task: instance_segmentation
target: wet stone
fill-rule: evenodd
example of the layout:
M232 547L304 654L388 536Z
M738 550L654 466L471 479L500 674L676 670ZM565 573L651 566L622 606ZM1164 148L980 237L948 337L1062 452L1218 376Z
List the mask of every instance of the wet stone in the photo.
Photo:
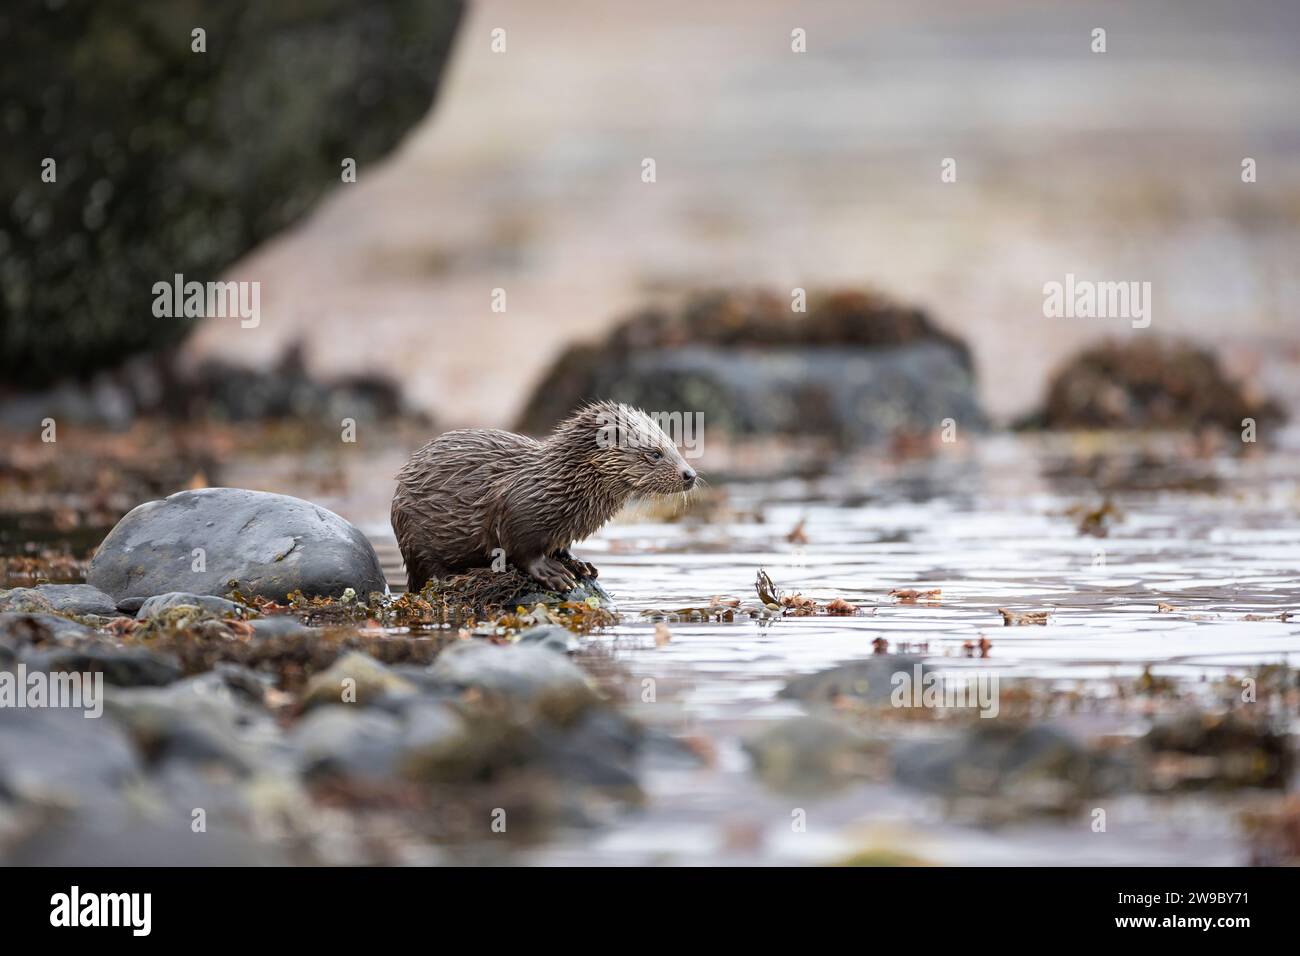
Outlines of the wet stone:
M43 584L30 588L18 588L0 592L0 611L51 612L78 615L116 616L117 612L112 598L97 588L84 584Z
M290 739L296 753L302 773L307 776L324 773L377 778L389 777L395 772L403 749L403 725L399 718L383 711L353 705L349 707L320 707L305 715L294 728Z
M327 669L313 676L309 681L303 696L302 705L304 710L327 704L362 706L377 704L391 698L402 698L416 694L417 688L415 684L367 654L353 651L341 656Z
M7 646L15 650L31 644L49 642L64 643L81 639L94 639L97 633L90 627L54 614L6 612L0 614L0 646Z
M222 618L243 618L247 610L241 605L226 599L210 595L199 595L183 592L171 592L150 597L142 603L136 614L137 620L144 620L155 617L166 611L181 607L193 607L205 613Z
M246 597L261 596L281 603L295 590L309 596L341 597L349 587L362 596L387 587L374 547L357 528L328 510L298 498L234 488L209 488L182 492L137 506L116 525L96 551L87 575L87 582L110 594L123 608L125 600L179 592L223 596L235 586ZM202 570L196 570L195 550L203 555Z
M849 699L872 705L889 704L894 691L905 679L913 683L918 673L924 675L925 670L919 657L908 655L878 655L791 679L778 695L814 706L834 706L840 699Z
M584 672L565 657L539 645L529 644L500 645L476 641L464 641L447 648L433 663L429 672L443 684L458 690L472 689L484 695L498 698L513 706L539 710L556 716L578 712L597 700Z
M106 718L86 718L81 710L56 708L30 709L8 709L0 720L0 798L57 806L83 806L113 800L121 787L138 777L142 770L138 757L128 737Z
M80 673L103 674L105 683L121 687L159 686L171 683L182 676L181 666L171 657L154 653L144 648L122 647L99 645L36 651L23 655L22 662L31 670L39 670L50 673Z
M560 653L570 653L579 650L581 645L576 635L572 632L560 625L543 625L528 629L520 634L517 640L517 644L526 645L531 644L546 648Z

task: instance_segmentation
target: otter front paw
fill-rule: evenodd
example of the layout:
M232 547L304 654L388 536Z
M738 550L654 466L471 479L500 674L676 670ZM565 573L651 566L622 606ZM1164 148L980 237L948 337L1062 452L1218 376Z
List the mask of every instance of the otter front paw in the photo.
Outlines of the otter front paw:
M564 592L572 590L576 585L576 580L572 573L557 559L541 556L528 563L527 568L529 575L549 590Z
M560 549L552 555L578 576L582 578L595 579L598 575L598 570L594 565L576 558L566 549Z

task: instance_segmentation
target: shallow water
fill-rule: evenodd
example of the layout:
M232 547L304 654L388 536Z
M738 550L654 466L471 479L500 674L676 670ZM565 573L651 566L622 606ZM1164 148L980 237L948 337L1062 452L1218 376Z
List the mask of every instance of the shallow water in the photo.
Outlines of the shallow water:
M732 523L620 521L574 551L600 565L602 582L618 599L625 623L586 642L603 654L586 656L627 684L631 712L650 724L708 740L717 756L709 769L649 771L645 807L611 816L605 827L571 833L524 855L532 862L671 863L829 862L865 850L940 863L1239 864L1248 860L1236 813L1267 798L1256 791L1206 796L1107 798L1108 832L1094 833L1088 816L989 826L940 799L887 783L863 783L828 795L792 797L768 790L753 774L740 742L768 722L802 713L801 705L776 697L789 676L871 656L875 639L908 645L942 669L977 668L1004 681L1029 676L1104 702L1062 724L1077 732L1137 735L1148 727L1144 705L1115 699L1114 686L1150 671L1195 692L1200 683L1269 664L1300 665L1300 621L1245 621L1300 608L1300 462L1286 454L1176 461L1161 467L1136 454L1107 460L1111 497L1125 515L1104 539L1081 535L1066 509L1075 503L1100 504L1095 467L1070 468L1063 457L1019 440L992 437L958 460L941 457L896 465L863 463L822 479L728 484L732 509L763 518ZM861 607L856 616L671 623L672 641L657 647L647 610L702 605L714 594L752 599L755 571L762 566L784 590L822 599L841 597ZM1000 608L1051 612L1047 626L1003 627ZM937 601L899 604L888 596L893 588L942 589ZM970 659L962 646L984 635L993 643L988 659ZM791 545L786 536L802 520L807 544ZM905 737L925 730L901 725L885 730ZM643 701L646 679L654 681L655 702ZM790 825L799 809L806 813L806 830Z
M1300 615L1290 620L1245 620L1300 611L1300 457L1290 450L1198 457L1182 442L1127 443L1116 438L1020 438L996 435L967 441L927 457L898 460L866 456L836 463L819 477L739 479L708 459L699 463L724 502L667 518L660 507L635 508L574 551L600 567L602 584L617 598L623 623L584 640L577 659L639 721L692 743L710 758L703 767L654 756L643 761L643 802L634 809L593 797L584 810L596 825L555 831L541 844L460 848L450 856L433 847L410 846L410 861L628 864L765 864L838 862L852 856L948 864L1244 864L1253 859L1242 811L1276 809L1280 791L1235 790L1155 796L1131 793L1101 798L1063 815L1021 814L907 788L883 772L833 790L777 791L760 780L742 744L753 735L805 712L802 704L778 696L790 677L872 657L880 640L945 672L998 677L1002 688L1032 686L1046 703L1039 718L1093 745L1145 734L1154 717L1223 704L1223 685L1271 665L1300 666ZM251 455L225 463L222 483L290 493L319 501L357 522L375 542L396 591L403 576L387 521L388 495L372 476L393 471L405 449L392 448L349 457L346 449L313 470ZM857 614L714 622L668 619L671 641L656 644L654 610L704 606L715 596L755 600L754 579L762 567L785 593L857 604ZM960 722L873 716L856 727L891 745L960 733ZM1109 497L1124 515L1103 538L1081 535L1072 506L1096 507ZM1005 627L998 609L1050 612L1047 626ZM893 588L941 589L938 599L898 604ZM0 551L35 534L27 519L0 536ZM1173 689L1163 694L1134 694L1146 670ZM1293 690L1279 719L1300 730ZM983 637L992 643L985 659L966 648ZM1106 810L1106 832L1093 832L1093 810ZM801 524L804 544L788 540ZM331 477L313 486L310 473Z

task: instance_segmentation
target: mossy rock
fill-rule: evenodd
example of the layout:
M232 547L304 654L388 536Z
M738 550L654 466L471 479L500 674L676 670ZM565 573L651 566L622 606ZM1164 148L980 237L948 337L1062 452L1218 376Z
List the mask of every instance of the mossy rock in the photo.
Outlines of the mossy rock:
M873 292L848 291L809 296L807 312L793 312L788 297L760 292L709 292L688 299L680 309L647 308L623 321L600 343L576 345L562 354L528 401L518 428L533 434L545 433L584 402L608 398L660 412L701 413L709 428L740 436L791 436L825 438L852 448L904 435L935 432L946 417L978 430L987 420L978 400L969 348L961 340L941 329L922 311Z
M1050 379L1042 411L1024 424L1056 429L1186 430L1208 428L1241 431L1244 419L1254 419L1258 428L1282 422L1286 418L1282 408L1262 395L1254 394L1244 384L1230 380L1213 352L1181 340L1145 338L1121 341L1110 340L1084 350L1065 362Z
M154 318L152 285L181 273L187 281L210 281L256 245L302 218L327 191L340 186L343 158L354 158L360 169L388 153L431 106L463 7L461 0L279 0L273 4L251 0L145 0L124 4L69 0L59 4L7 4L0 8L0 119L6 144L0 156L0 257L0 382L36 387L117 364L131 355L179 342L194 320ZM192 30L206 30L206 53L192 50ZM54 159L56 180L41 181L44 159Z

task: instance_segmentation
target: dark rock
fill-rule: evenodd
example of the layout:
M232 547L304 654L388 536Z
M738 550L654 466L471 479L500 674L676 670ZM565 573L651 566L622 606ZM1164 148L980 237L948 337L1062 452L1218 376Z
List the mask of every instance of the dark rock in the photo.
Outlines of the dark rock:
M402 773L411 780L427 784L483 783L500 780L513 773L529 774L531 779L558 780L570 789L577 785L598 788L623 797L634 797L637 791L637 765L641 744L641 729L629 719L606 707L591 707L564 723L515 709L476 704L461 706L462 719L458 722L448 720L445 711L428 713L409 728L402 760Z
M584 710L574 723L558 731L545 724L537 728L541 743L540 760L549 772L566 781L576 781L592 787L632 790L637 789L637 765L643 742L643 731L634 721L608 707L594 707Z
M1251 720L1237 713L1219 715L1198 713L1165 720L1154 725L1140 741L1146 758L1144 774L1147 788L1159 791L1178 790L1229 789L1241 787L1286 788L1295 764L1291 738L1282 728L1272 726L1267 720Z
M35 644L63 644L80 640L92 640L97 637L94 629L67 618L52 614L34 613L2 612L0 616L0 645L6 645L15 650Z
M216 821L209 824L204 832L193 832L191 826L193 807L212 808L214 787L197 782L190 806L172 805L153 818L136 812L109 813L98 807L73 818L54 822L25 837L13 850L7 861L12 866L85 867L271 866L291 863L278 845L257 837L250 826Z
M538 604L555 605L572 601L585 602L594 597L602 609L614 610L614 600L596 579L578 576L576 587L566 593L543 589L535 579L511 565L500 572L487 567L475 568L464 573L428 583L420 593L435 603L446 604L450 607L472 609L477 615L487 608L514 609L519 606L531 608Z
M1260 395L1251 394L1247 384L1230 381L1213 352L1182 341L1142 337L1109 342L1086 349L1066 362L1050 379L1044 409L1026 424L1063 429L1158 429L1184 431L1213 426L1230 432L1240 432L1245 418L1254 418L1261 436L1267 433L1264 426L1282 423L1286 414L1277 404Z
M119 603L130 597L146 597L178 591L221 596L231 590L233 581L245 597L260 596L283 602L288 594L299 589L305 594L338 597L350 586L361 596L386 589L380 562L368 540L358 529L330 511L294 497L231 488L212 488L181 492L136 507L117 524L97 550L87 576L88 582L113 596ZM194 549L203 549L205 570L193 571Z
M221 618L243 618L246 614L246 607L226 599L209 595L199 595L182 592L171 592L150 597L143 601L136 614L136 619L143 620L152 618L166 611L181 607L192 607L204 613Z
M112 799L122 786L138 778L142 768L134 750L122 731L105 718L85 718L80 710L48 708L6 710L0 722L0 796L37 804L64 807L82 806Z
M294 728L291 741L297 752L303 774L307 776L324 773L377 778L389 777L395 773L402 753L403 724L400 718L386 712L355 707L321 707L307 714Z
M524 431L543 434L586 400L609 399L657 410L701 412L710 425L738 435L822 436L850 446L903 435L936 433L943 419L951 417L967 428L983 428L986 418L977 400L970 352L963 342L935 327L924 313L871 294L841 293L810 299L807 314L791 312L789 299L769 294L713 294L698 296L677 313L651 309L624 321L598 346L579 346L562 356L534 392L519 426Z
M1126 770L1104 755L1091 753L1077 740L1057 727L998 719L978 719L960 734L941 740L918 741L899 745L893 754L895 776L902 784L951 798L983 798L991 814L1008 820L1023 811L1071 812L1081 799L1114 791Z
M37 591L33 588L15 588L13 589L0 591L0 611L14 613L49 615L53 613L55 609L51 600Z
M261 768L271 768L275 754L281 750L279 729L260 705L265 688L255 675L243 668L228 666L160 688L142 688L110 694L107 710L115 722L128 729L139 751L153 768L173 762L223 767L239 775L249 775Z
M175 659L138 647L118 647L102 644L39 651L24 655L22 661L31 670L39 670L49 673L102 673L106 683L120 687L163 686L182 677L182 669Z
M42 584L31 588L17 588L7 591L0 591L0 610L10 611L51 612L78 615L116 616L116 608L110 596L88 584Z
M88 0L0 7L0 35L11 54L0 59L0 108L7 144L0 156L0 254L6 265L0 277L0 381L40 387L64 375L84 376L142 351L178 343L194 320L153 317L153 284L182 273L187 281L212 281L246 252L303 217L328 190L341 188L341 160L354 157L360 170L390 151L429 108L464 4L457 0L385 0L359 5L338 0L268 4L247 0L204 5L201 17L191 5L152 0L114 9ZM43 158L57 160L57 182L41 181ZM191 30L206 29L207 52L192 51Z
M0 660L8 652L9 660L21 660L29 670L50 673L103 673L107 684L124 687L165 685L181 677L181 665L170 655L157 653L144 647L124 647L89 627L57 615L2 613L0 617Z
M502 603L502 606L522 606L530 608L540 603L551 605L573 601L585 602L592 598L596 599L601 607L612 610L615 606L615 601L596 579L588 578L580 578L576 586L568 592L551 591L540 588L535 581L529 581L528 585Z
M913 682L919 666L923 677L925 670L919 657L908 655L877 655L862 660L836 666L822 671L792 678L779 693L780 697L798 700L806 704L832 708L842 697L870 705L889 704L895 688L903 675Z

